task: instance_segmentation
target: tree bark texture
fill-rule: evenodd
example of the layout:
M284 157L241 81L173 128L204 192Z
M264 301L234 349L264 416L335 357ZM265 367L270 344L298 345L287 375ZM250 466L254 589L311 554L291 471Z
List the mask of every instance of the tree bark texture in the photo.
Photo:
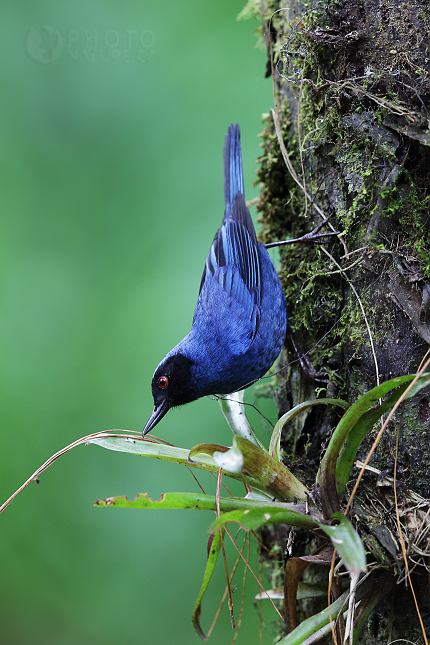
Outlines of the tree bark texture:
M249 3L261 18L268 55L268 71L273 75L275 110L293 172L286 167L271 114L266 116L258 177L261 187L259 206L263 242L299 237L311 230L326 216L333 230L343 232L339 239L324 245L291 245L281 249L281 278L286 295L289 319L296 343L312 364L310 371L327 373L328 384L310 378L303 372L290 340L286 347L276 398L280 414L327 389L327 394L353 402L364 392L395 376L416 372L430 345L430 5L422 0L325 0L318 2L289 0L287 9L277 2ZM385 433L371 463L380 470L392 468L397 426L401 423L399 456L406 487L430 498L430 393L425 389L407 403L402 414L397 414ZM312 483L326 442L339 417L337 412L322 406L300 416L286 428L283 445L289 465L294 464L298 475ZM361 643L380 643L401 638L422 643L421 633L409 590L403 581L379 604L363 632ZM424 567L417 567L413 578L426 628L430 627L428 575ZM357 520L368 551L382 559L387 547L357 510ZM366 490L376 490L376 476L366 475L357 500L366 498ZM305 537L298 535L292 553L306 552ZM278 527L276 535L265 530L265 541L272 546L282 535ZM376 433L365 440L358 456L365 457ZM386 561L397 583L399 576L391 556ZM382 517L377 525L390 528L390 521Z

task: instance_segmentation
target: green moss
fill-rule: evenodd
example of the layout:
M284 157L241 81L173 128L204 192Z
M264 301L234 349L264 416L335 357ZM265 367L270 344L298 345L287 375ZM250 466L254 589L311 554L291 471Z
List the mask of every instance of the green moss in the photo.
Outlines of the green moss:
M405 247L409 260L416 260L420 265L423 276L430 277L430 250L428 224L430 201L429 187L417 186L413 176L420 169L414 171L404 171L408 189L400 189L396 186L382 194L386 203L383 214L384 217L391 218L398 223L409 240Z
M263 215L258 219L263 225L259 233L260 242L267 243L277 239L286 239L291 236L296 237L300 234L299 231L305 229L295 226L304 208L304 199L295 182L286 172L285 164L281 152L271 116L265 114L264 119L265 125L261 134L263 150L262 154L258 159L259 167L255 183L260 185L260 196L257 211ZM288 112L282 116L282 135L286 140L289 136L291 124ZM298 151L297 138L290 138L290 145L292 149Z

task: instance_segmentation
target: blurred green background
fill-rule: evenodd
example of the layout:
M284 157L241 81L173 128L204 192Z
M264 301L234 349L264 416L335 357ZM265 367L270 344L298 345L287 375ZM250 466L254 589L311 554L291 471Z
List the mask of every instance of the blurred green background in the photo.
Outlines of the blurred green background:
M256 48L255 22L235 20L245 2L227 0L205 3L194 0L173 0L165 6L157 0L111 2L58 0L33 2L4 0L0 7L1 267L1 369L0 504L52 453L85 434L112 428L141 430L153 407L149 383L158 361L189 331L206 254L223 214L222 146L228 123L239 121L242 131L246 198L252 198L262 113L271 107L271 80L264 80L265 54ZM189 619L203 575L210 513L139 511L91 507L92 501L106 496L147 492L155 499L164 491L197 489L186 468L82 446L63 457L41 476L41 484L28 487L0 517L0 644L80 645L181 643L199 643ZM216 402L205 399L168 414L155 433L184 448L207 441L229 444L231 435ZM244 623L237 643L258 643L259 616L251 601L258 588L248 575ZM202 626L208 628L225 586L221 561L203 607ZM229 643L233 635L225 607L210 642ZM215 491L214 479L201 479L208 493ZM274 612L264 611L269 637ZM234 608L238 619L240 603L240 581Z

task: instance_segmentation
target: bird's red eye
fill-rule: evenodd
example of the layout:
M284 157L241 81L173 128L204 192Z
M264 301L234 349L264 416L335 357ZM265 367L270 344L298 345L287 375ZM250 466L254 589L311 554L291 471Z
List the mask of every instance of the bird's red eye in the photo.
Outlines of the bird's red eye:
M168 385L168 378L165 376L163 376L158 379L158 385L161 389L165 389Z

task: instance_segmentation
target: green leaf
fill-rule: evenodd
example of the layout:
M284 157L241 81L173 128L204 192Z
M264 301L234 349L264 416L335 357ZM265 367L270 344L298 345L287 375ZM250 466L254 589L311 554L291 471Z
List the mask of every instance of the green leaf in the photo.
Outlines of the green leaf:
M135 439L130 439L126 437L119 437L113 436L93 439L88 442L110 450L124 452L136 455L150 457L215 473L219 473L219 467L211 456L214 451L226 451L229 449L215 444L201 444L190 451L186 449L160 444L137 438ZM238 480L251 487L256 485L255 480L242 473L231 473L225 470L225 475ZM199 460L189 460L190 454L199 454ZM204 445L206 447L211 446L207 450L203 449Z
M141 439L137 437L133 439L126 437L109 436L93 439L88 442L110 450L124 452L137 455L150 457L187 465L188 461L189 450ZM214 462L208 459L206 463L210 464Z
M225 470L227 475L241 480L250 485L252 489L256 489L270 495L273 498L288 502L293 501L304 502L307 497L307 489L284 465L271 457L266 451L261 449L244 437L235 435L233 439L233 446L240 450L243 457L243 467L241 473L232 474ZM204 453L213 455L216 451L226 453L228 449L214 444L201 444L191 449L190 454L194 464L195 455Z
M243 474L255 479L257 488L272 495L272 497L289 502L293 501L304 502L307 498L307 488L280 462L271 457L267 452L262 450L246 439L239 436L235 436L234 441L236 445L242 453L244 459Z
M304 528L313 529L318 528L320 524L319 518L312 515L308 515L303 512L296 510L297 506L293 504L284 504L283 507L277 506L270 506L266 504L260 508L246 509L242 509L223 514L213 522L210 528L210 532L215 532L222 526L230 522L234 522L240 525L247 530L255 530L264 525L271 523L286 523L290 525ZM302 510L303 507L298 507Z
M216 497L212 495L207 495L199 493L190 493L172 492L170 493L164 493L159 500L154 500L149 497L148 493L139 493L135 499L130 500L125 496L112 497L94 502L94 506L148 509L158 509L162 510L177 509L187 509L206 510L217 511ZM220 508L221 512L225 513L239 509L243 510L258 509L262 508L272 510L278 508L284 509L286 505L275 502L268 502L265 500L251 500L246 498L234 497L220 498ZM304 510L304 506L298 506L297 509Z
M393 393L389 397L384 403L365 412L352 428L345 440L336 463L336 486L339 497L345 492L347 483L349 481L351 469L355 459L358 450L363 440L383 414L391 409L408 385L406 383Z
M209 538L208 547L208 558L203 580L198 597L195 604L192 615L192 624L196 632L204 640L208 640L202 629L200 624L201 606L202 600L210 581L218 556L221 546L221 535L219 531Z
M312 399L295 406L280 418L276 424L272 433L268 453L277 460L280 461L281 458L280 453L280 441L283 427L293 418L310 407L321 404L336 405L346 409L348 408L350 404L344 400L327 398L323 398L319 399Z
M190 449L189 454L189 463L191 462L193 457L198 454L206 454L212 456L216 452L221 452L226 453L230 448L217 444L209 443L200 443Z
M334 621L341 612L346 612L348 596L348 592L344 592L330 607L330 612L327 608L303 621L298 626L285 637L278 642L277 645L301 645L309 638L317 634L321 637L331 632L330 618Z
M407 384L403 384L399 389L392 393L390 397L380 405L367 411L362 416L353 427L346 438L339 455L336 466L336 482L338 494L341 495L345 492L346 485L349 480L351 469L358 450L362 442L374 425L384 413L389 411L394 405L407 388ZM420 390L428 385L430 376L429 373L421 376L404 398L405 400L413 396Z
M320 485L321 501L325 517L331 517L340 507L337 490L343 486L343 482L336 482L336 467L340 452L351 430L365 413L384 396L396 388L414 379L415 375L407 375L389 380L363 395L347 410L334 431L321 464L316 482ZM417 387L424 387L430 379L430 374L425 374L420 377L420 382L426 384ZM414 394L417 391L414 386ZM397 398L401 397L399 393Z
M345 566L351 574L366 571L366 557L364 548L361 539L349 520L342 513L338 512L334 514L332 519L340 523L330 526L323 524L320 525L321 530L328 535L337 552L342 559Z
M225 470L225 475L238 480L252 488L283 501L293 501L304 502L307 496L307 489L283 464L273 459L266 451L261 449L245 438L236 435L233 439L233 445L239 449L244 459L244 466L241 472L232 472ZM89 443L93 443L107 449L155 458L212 472L219 473L219 467L213 457L215 452L227 453L228 448L215 444L199 444L190 451L180 448L132 438L112 436L92 439Z
M341 513L334 514L333 519L338 524L330 525L315 514L311 515L305 512L303 508L292 504L277 505L277 506L262 505L258 508L240 509L223 514L212 523L209 531L214 532L229 522L235 522L247 530L255 530L264 525L272 523L285 523L293 526L310 529L320 528L330 539L349 572L354 573L366 570L366 558L362 541L349 520Z

